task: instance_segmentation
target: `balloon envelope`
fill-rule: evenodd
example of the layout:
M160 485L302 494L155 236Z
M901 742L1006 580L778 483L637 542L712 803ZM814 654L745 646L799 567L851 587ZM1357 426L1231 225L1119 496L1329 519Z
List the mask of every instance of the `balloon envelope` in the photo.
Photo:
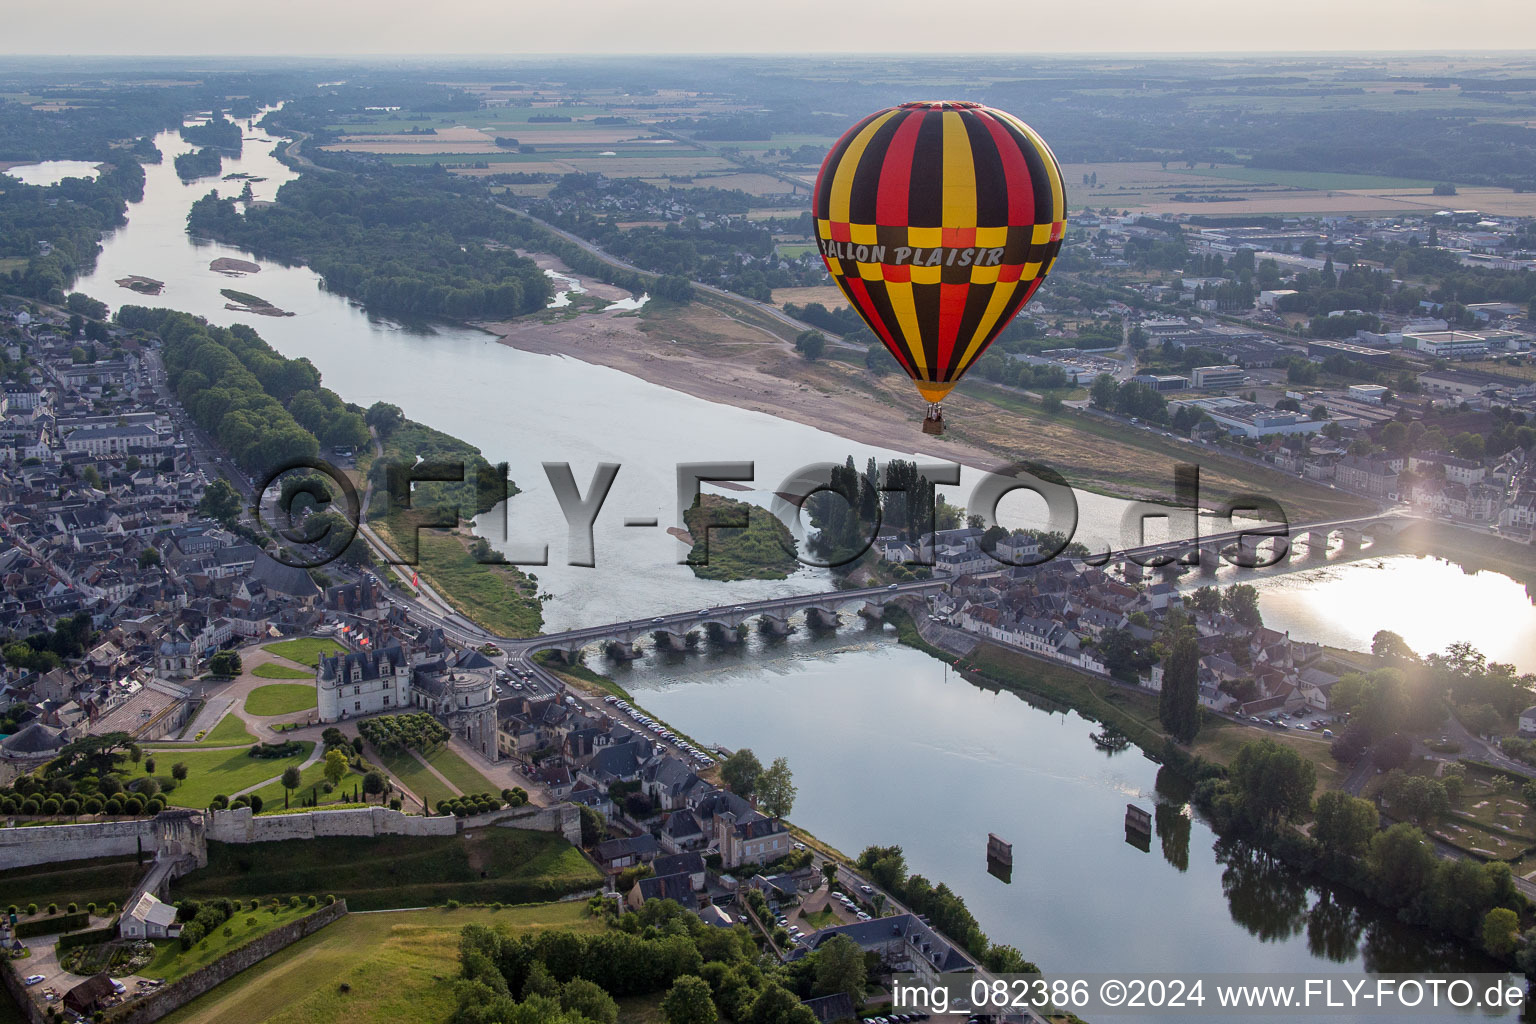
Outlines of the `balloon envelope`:
M940 401L1043 282L1060 248L1065 226L1065 197L1061 170L1047 145L1031 128L1005 112L964 101L911 102L873 113L853 126L828 153L817 179L812 206L820 253L841 290L931 403Z

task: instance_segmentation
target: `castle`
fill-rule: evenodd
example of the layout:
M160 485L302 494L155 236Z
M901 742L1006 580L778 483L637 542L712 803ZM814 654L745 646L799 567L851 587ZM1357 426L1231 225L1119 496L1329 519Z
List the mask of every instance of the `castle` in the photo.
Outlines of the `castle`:
M375 646L368 640L358 649L320 657L317 669L318 719L324 723L388 712L423 710L435 715L451 731L492 762L498 760L495 665L477 651L450 649L439 630L432 630L419 649L394 638Z

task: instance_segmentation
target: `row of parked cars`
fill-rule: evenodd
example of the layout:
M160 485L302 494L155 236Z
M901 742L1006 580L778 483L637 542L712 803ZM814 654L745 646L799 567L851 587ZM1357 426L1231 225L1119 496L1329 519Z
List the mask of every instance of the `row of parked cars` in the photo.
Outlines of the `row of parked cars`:
M625 701L612 695L604 697L604 702L614 706L628 715L639 725L658 737L674 745L688 754L697 767L705 767L716 763L716 758L685 739L676 735L662 724L651 718Z

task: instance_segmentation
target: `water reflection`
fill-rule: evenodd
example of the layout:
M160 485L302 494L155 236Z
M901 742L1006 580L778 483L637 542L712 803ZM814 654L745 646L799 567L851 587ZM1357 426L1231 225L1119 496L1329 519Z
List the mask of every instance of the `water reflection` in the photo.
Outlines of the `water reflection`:
M1308 946L1313 955L1341 963L1350 962L1358 956L1360 939L1367 926L1356 907L1337 894L1325 891L1308 913L1306 923Z
M1214 846L1217 861L1223 866L1221 881L1232 919L1263 942L1278 942L1290 940L1301 932L1307 917L1309 888L1303 877L1271 855L1246 843L1218 838Z

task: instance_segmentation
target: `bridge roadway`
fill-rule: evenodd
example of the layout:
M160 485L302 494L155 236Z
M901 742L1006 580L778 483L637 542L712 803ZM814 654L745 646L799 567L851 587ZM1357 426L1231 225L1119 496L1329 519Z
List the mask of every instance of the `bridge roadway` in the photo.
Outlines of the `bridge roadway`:
M475 646L493 642L509 654L508 660L533 665L532 654L542 650L574 648L610 639L619 640L658 631L680 636L711 622L733 626L752 617L769 614L784 618L796 611L813 608L826 610L861 599L882 605L899 596L943 589L951 580L942 576L927 580L911 581L891 585L803 594L703 609L669 613L646 619L636 619L563 631L530 638L503 637L490 632L460 615L426 607L414 599L386 590L386 597L420 623L443 630L453 640ZM1246 537L1261 537L1262 524L1223 533L1111 551L1088 558L1089 564L1102 565L1129 558L1148 561L1161 555L1179 559L1198 551L1224 548ZM1367 534L1390 523L1394 533L1420 520L1416 517L1392 512L1324 522L1288 525L1287 536L1325 531L1354 530Z

